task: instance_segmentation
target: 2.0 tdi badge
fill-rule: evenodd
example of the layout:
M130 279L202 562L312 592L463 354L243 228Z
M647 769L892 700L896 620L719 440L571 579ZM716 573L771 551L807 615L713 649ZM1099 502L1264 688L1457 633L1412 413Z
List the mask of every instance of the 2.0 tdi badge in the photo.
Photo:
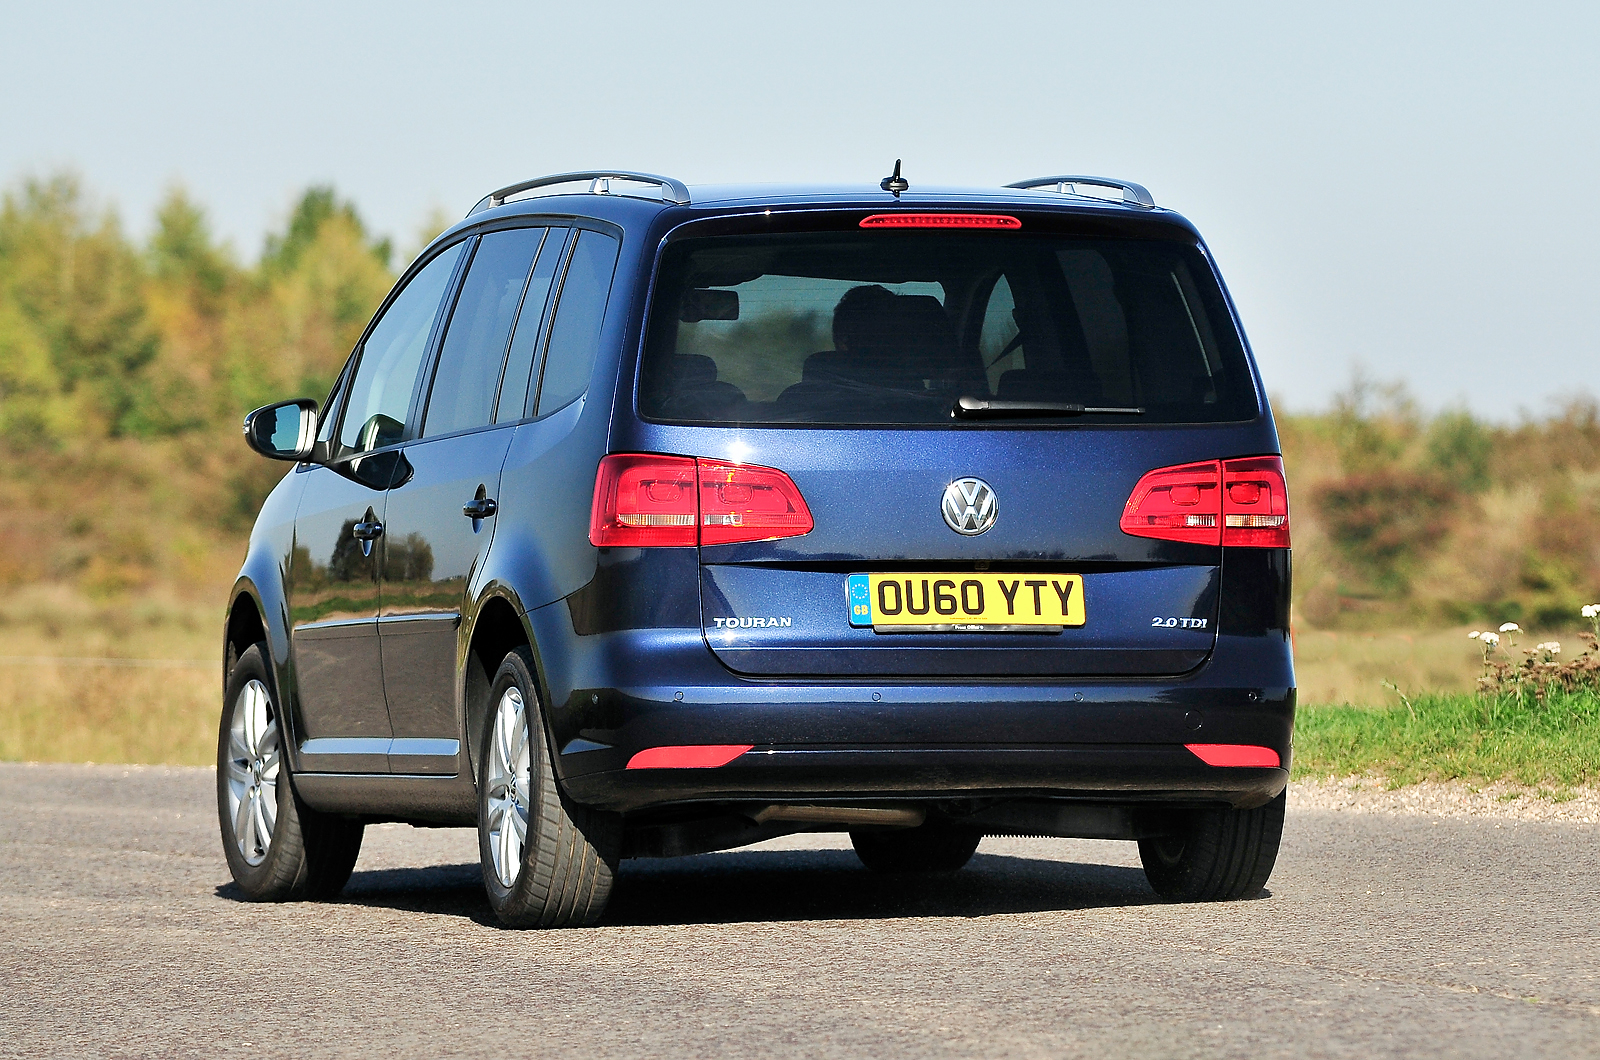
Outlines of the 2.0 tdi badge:
M953 531L966 536L976 536L984 533L994 525L998 512L997 498L992 487L981 479L966 477L951 482L944 490L941 507L944 520Z

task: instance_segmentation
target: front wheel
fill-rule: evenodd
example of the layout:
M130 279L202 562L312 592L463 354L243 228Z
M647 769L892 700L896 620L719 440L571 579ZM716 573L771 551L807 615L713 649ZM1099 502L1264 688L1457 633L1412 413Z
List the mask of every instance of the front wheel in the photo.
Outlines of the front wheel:
M599 919L609 897L617 861L615 835L610 820L568 803L557 786L539 704L530 651L521 647L506 656L491 688L491 707L478 765L480 861L490 904L500 921L511 928L589 926Z
M1138 840L1141 860L1151 886L1164 899L1187 902L1235 900L1259 895L1272 872L1280 843L1286 808L1286 791L1264 806L1248 810L1221 808L1194 811L1180 817L1169 835Z
M344 889L360 850L364 828L362 823L318 813L305 806L294 793L288 772L283 767L283 727L263 644L256 644L240 655L226 685L218 742L217 799L223 848L234 881L249 899L257 901L287 901L332 897Z

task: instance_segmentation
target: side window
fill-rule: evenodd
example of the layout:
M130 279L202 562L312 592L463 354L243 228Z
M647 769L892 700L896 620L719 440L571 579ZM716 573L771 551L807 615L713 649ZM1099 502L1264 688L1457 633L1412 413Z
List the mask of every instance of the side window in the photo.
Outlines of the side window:
M1090 363L1101 382L1101 399L1107 404L1120 406L1137 404L1129 352L1129 331L1125 311L1118 296L1117 281L1105 256L1093 249L1062 250L1057 254L1077 313Z
M986 304L979 340L979 347L991 393L998 393L1000 380L1006 371L1024 368L1024 354L1015 312L1016 308L1009 282L1003 275L995 281Z
M584 229L578 233L578 241L563 281L549 340L538 397L538 414L542 415L561 408L586 391L599 348L600 331L620 246L614 237Z
M411 279L403 291L391 303L365 342L348 395L340 434L341 452L364 452L399 441L403 435L414 386L442 299L463 249L464 241L442 252Z
M334 425L337 420L344 392L344 385L349 373L349 363L342 369L321 409L317 435L317 441L325 450L327 443L332 441Z
M527 403L531 373L537 354L553 281L559 269L567 244L570 229L552 228L540 251L523 299L510 347L495 418L498 423L522 418Z
M490 232L480 240L449 321L437 363L422 430L423 436L433 436L487 425L491 422L504 358L534 258L546 230L540 228Z

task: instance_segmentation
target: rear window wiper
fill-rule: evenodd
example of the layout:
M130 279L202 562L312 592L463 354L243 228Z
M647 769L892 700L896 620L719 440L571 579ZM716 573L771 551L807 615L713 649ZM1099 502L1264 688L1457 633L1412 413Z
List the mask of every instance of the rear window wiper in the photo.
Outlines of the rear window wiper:
M1078 403L1002 400L964 395L957 399L951 411L952 418L961 419L1013 418L1032 417L1066 417L1090 414L1143 415L1146 409L1140 407L1116 407L1088 406Z

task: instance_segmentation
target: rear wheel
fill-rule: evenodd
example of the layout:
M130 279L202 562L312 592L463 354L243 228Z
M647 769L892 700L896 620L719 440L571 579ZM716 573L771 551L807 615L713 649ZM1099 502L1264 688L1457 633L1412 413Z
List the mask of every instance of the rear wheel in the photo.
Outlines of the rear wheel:
M1150 884L1161 897L1175 901L1221 901L1252 897L1260 893L1272 872L1280 843L1286 808L1286 791L1265 805L1251 810L1211 809L1184 814L1171 835L1139 840L1140 857Z
M344 888L359 854L364 828L363 824L315 812L298 800L283 762L283 731L264 644L248 648L238 659L226 686L218 743L217 798L224 851L234 880L248 898L258 901L283 901L333 897Z
M481 866L490 903L500 921L510 927L550 927L587 926L598 920L609 897L617 861L614 831L608 820L567 802L556 785L528 649L520 648L505 656L491 689L491 708L479 762L479 826Z
M981 831L939 823L926 823L915 828L882 831L858 830L850 832L852 844L859 858L868 869L880 873L918 873L953 872L963 867L973 855L982 837Z

